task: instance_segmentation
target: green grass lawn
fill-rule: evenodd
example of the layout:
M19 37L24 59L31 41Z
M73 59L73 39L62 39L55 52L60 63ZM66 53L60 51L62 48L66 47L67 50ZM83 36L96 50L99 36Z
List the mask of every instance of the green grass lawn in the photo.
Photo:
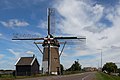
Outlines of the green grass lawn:
M0 80L12 80L19 79L28 78L41 77L43 76L39 74L38 75L28 76L16 76L16 77L12 75L0 75Z
M55 76L53 75L44 75L40 74L29 76L16 76L16 77L12 75L6 75L2 74L4 75L0 75L0 80L13 80L18 79L31 78L40 77L51 76Z
M120 80L120 77L118 76L112 76L101 72L97 72L99 73L96 73L96 76L97 80Z
M13 80L14 78L14 76L10 75L0 75L0 80Z

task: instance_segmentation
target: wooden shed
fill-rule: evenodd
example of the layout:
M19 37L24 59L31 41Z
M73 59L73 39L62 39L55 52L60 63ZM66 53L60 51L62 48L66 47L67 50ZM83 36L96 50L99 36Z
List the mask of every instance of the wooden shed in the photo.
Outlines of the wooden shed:
M29 76L34 75L39 73L39 64L37 60L37 57L36 59L33 55L33 57L22 57L19 59L18 60L15 65L16 67L16 73L14 73L18 76Z

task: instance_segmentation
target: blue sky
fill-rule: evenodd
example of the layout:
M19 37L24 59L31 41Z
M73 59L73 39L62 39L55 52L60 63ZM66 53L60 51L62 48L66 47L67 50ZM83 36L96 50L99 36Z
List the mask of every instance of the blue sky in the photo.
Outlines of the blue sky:
M0 0L0 69L15 69L14 65L18 58L26 56L31 56L35 54L41 66L42 56L42 55L37 48L33 43L35 41L12 41L12 38L14 33L27 34L37 35L41 37L45 37L47 33L47 27L46 29L47 23L46 24L47 16L47 9L48 7L52 7L56 9L56 29L56 34L53 35L60 36L66 36L66 34L72 36L86 36L87 40L86 41L86 45L79 44L73 47L71 45L67 45L61 57L61 62L64 66L66 68L70 67L73 62L74 61L78 59L80 63L83 67L88 66L98 67L98 64L100 64L100 50L97 49L102 49L103 55L103 64L107 62L119 62L120 60L120 34L119 36L120 28L119 24L120 20L120 0L68 0L17 0ZM42 48L41 44L39 46Z

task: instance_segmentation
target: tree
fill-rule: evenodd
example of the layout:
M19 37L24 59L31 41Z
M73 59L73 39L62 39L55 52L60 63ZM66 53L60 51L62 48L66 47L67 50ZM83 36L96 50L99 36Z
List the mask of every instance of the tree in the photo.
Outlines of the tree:
M75 61L69 69L66 70L69 71L80 71L81 70L81 66L78 61Z
M103 66L102 71L107 71L110 75L110 73L115 72L117 71L117 67L115 63L110 62L108 63L107 63Z
M120 67L117 72L119 73L119 77L120 75Z

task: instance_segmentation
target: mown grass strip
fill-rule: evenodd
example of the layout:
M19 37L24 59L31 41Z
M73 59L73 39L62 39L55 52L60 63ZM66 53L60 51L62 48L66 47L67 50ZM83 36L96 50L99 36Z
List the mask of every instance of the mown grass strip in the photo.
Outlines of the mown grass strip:
M112 76L101 72L97 72L99 73L96 73L96 76L97 80L120 80L120 77L118 76Z

